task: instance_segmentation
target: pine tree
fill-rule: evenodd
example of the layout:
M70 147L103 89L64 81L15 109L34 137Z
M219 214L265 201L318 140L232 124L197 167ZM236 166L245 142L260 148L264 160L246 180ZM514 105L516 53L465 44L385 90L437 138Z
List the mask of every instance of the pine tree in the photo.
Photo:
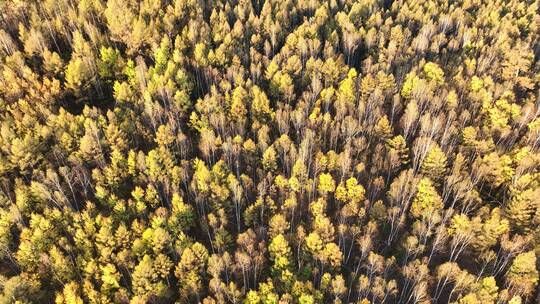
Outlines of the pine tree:
M399 165L404 165L408 164L409 160L409 150L406 143L405 139L400 135L399 135L387 140L387 145L389 149L391 161Z
M421 173L434 181L440 181L446 172L447 160L445 153L442 151L438 145L433 145L430 149L423 161L421 165Z
M540 191L539 183L533 175L525 174L516 181L515 185L510 188L511 197L505 209L505 213L515 231L521 233L530 231L533 227L533 219L538 211L538 204L536 200Z

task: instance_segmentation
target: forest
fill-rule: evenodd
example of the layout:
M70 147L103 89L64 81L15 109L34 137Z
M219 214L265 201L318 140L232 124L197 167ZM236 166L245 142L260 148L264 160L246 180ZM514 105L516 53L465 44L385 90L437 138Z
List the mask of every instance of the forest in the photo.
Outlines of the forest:
M108 304L191 304L517 304L540 303L540 0L0 0L0 304Z

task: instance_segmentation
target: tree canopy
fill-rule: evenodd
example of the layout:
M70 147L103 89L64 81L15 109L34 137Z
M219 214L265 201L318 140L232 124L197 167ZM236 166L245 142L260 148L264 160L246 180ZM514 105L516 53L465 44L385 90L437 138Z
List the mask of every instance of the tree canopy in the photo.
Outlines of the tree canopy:
M540 0L425 0L267 0L205 1L183 0L3 0L0 9L0 303L100 304L105 303L201 303L205 304L428 303L539 303L540 237Z

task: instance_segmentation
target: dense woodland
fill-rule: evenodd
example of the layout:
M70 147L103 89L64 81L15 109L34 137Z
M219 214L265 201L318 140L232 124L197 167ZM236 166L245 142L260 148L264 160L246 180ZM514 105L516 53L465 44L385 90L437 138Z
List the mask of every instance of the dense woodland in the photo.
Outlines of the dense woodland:
M540 0L269 0L1 0L0 9L0 303L170 303L239 304L392 303L415 304L539 303L540 223Z

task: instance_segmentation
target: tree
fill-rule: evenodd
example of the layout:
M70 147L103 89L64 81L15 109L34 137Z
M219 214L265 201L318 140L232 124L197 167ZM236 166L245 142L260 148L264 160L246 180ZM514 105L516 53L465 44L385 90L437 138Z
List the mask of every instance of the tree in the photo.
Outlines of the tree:
M357 203L361 202L364 198L365 190L363 186L359 184L356 178L352 177L346 180L345 184L341 183L336 187L335 197L339 200L343 202L347 202L349 201L353 203Z
M494 277L486 277L469 287L470 292L462 297L460 297L457 303L462 304L485 303L495 303L497 299L498 292L498 288Z
M291 257L291 250L288 243L283 234L279 234L271 240L268 248L270 256L270 260L272 261L272 272L275 277L281 282L286 285L291 283L292 277L293 275L290 269L291 265L292 266L290 261Z
M116 267L112 264L107 264L103 266L102 266L100 270L101 270L102 276L101 274L102 288L103 292L108 293L112 293L113 290L120 288L120 275L117 270Z
M519 295L521 295L527 298L531 296L538 283L539 278L538 271L536 267L536 256L533 250L519 254L513 261L506 275L506 283L510 290Z
M332 175L331 175L327 173L324 173L319 176L319 183L318 188L319 192L323 193L330 193L334 192L335 188L335 182L333 179Z
M115 0L107 1L107 6L104 12L108 23L108 27L111 32L113 39L124 42L128 42L131 33L130 29L133 21L135 17L135 13L133 7L133 2L129 1L125 3Z
M232 118L239 122L242 122L246 120L247 110L246 100L248 97L248 92L242 87L238 87L233 90L231 100L231 112Z
M145 255L139 263L135 268L132 275L132 283L135 294L143 299L149 299L151 296L162 297L165 295L167 288L163 282L159 281L159 274L157 270L158 269L154 269L154 262L150 256Z
M406 77L405 81L403 84L401 91L401 95L406 99L410 99L412 96L414 91L421 81L420 78L413 73L409 73Z
M283 97L287 100L292 100L294 93L294 85L292 77L286 72L278 71L271 77L270 86L270 91L273 96L277 98L279 97Z
M387 116L383 115L377 122L374 128L375 134L381 138L383 140L388 140L391 136L393 133L392 126L391 126Z
M82 304L84 303L82 297L81 299L79 287L76 282L70 282L64 286L63 292L56 295L55 304Z
M537 213L538 207L535 203L535 199L540 191L540 188L532 175L526 174L517 179L516 183L510 188L511 197L505 209L505 214L509 219L512 227L518 232L529 232L533 225L533 219Z
M475 223L470 220L465 214L457 214L452 217L449 227L447 228L448 234L452 239L450 245L450 261L453 261L458 258L465 249L470 243L474 237Z
M444 73L440 67L435 63L431 62L429 62L424 65L423 70L428 80L433 81L438 84L442 84L444 80Z
M3 278L2 287L2 293L0 296L0 302L5 303L31 303L34 301L40 301L39 293L40 285L39 281L34 280L26 274L24 274L20 276L14 276L8 279Z
M400 135L399 135L387 140L387 145L389 149L391 163L396 166L406 165L409 161L409 150L406 143L405 139Z
M501 210L498 208L494 208L491 212L489 218L478 228L482 227L480 231L477 231L477 235L474 241L473 245L481 251L486 250L495 245L496 245L501 236L509 232L510 225L508 220L502 217Z
M259 87L255 85L251 89L251 95L253 96L253 100L251 106L254 117L263 123L268 121L273 118L275 114L272 110L270 106L270 102L264 91L259 88Z
M417 186L417 192L414 199L412 203L410 213L416 218L423 218L429 220L433 220L433 217L436 217L442 210L444 206L441 198L437 192L433 184L429 178L422 178L419 182Z
M326 244L324 248L320 254L321 255L321 259L325 264L329 264L332 267L339 267L341 264L343 259L343 255L339 247L339 246L332 242L333 243L330 243Z
M423 160L421 166L421 173L435 181L440 181L440 180L446 172L447 160L445 153L442 151L438 145L433 145L428 152L426 156Z
M75 95L80 95L87 87L93 83L96 73L94 58L91 48L88 42L86 42L80 32L75 32L73 40L74 48L74 52L72 55L71 59L67 65L65 71L66 87L74 91Z
M259 296L256 291L251 290L247 293L246 298L244 301L244 304L257 304L261 303L261 300Z
M351 68L348 73L346 78L342 80L338 88L337 95L338 102L344 104L354 104L356 97L356 79L357 73L355 69Z
M512 161L510 155L500 155L496 152L492 152L484 156L476 161L477 162L478 170L482 177L491 187L495 188L499 187L504 183L508 182L512 177L514 173L514 169L512 167Z
M275 214L270 220L269 225L269 229L270 237L272 237L276 236L280 234L284 234L286 230L290 229L289 228L289 224L286 219L282 214Z
M194 223L195 217L194 212L192 206L185 203L182 197L178 194L174 193L171 201L172 209L172 213L169 219L169 226L173 231L178 233L186 230L191 227Z
M122 59L119 51L110 47L107 48L103 47L100 50L100 58L97 63L99 74L102 78L112 78L121 73L122 69Z
M262 161L263 169L272 171L277 169L277 157L275 149L271 146L264 151Z
M184 250L174 272L179 281L179 284L181 295L187 298L194 295L198 298L200 298L200 293L203 287L203 285L201 274L208 259L208 252L203 244L195 243Z

